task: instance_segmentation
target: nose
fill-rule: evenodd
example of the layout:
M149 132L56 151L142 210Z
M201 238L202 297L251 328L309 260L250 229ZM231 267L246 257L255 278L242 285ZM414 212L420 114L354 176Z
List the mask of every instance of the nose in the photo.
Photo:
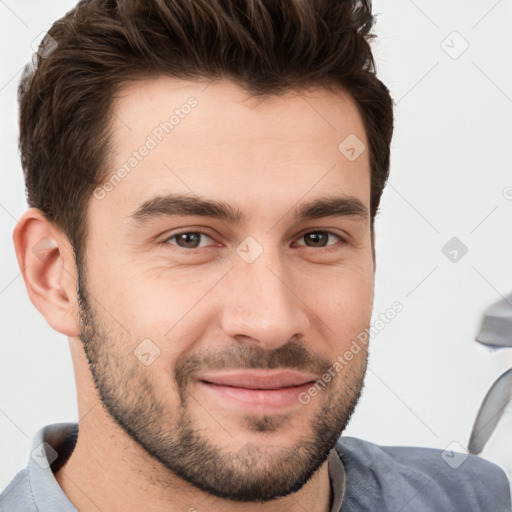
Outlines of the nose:
M269 350L275 349L295 338L303 338L307 330L309 323L307 311L308 307L300 296L300 291L291 276L291 271L287 271L277 257L269 257L265 251L255 262L238 261L226 277L223 288L224 294L221 320L222 328L226 334L240 342L258 345L262 348Z

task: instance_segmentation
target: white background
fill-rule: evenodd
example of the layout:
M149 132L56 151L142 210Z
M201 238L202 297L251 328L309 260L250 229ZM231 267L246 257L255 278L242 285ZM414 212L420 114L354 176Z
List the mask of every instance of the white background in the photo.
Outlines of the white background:
M477 410L489 386L512 362L511 350L492 352L474 341L484 309L512 291L512 200L506 198L512 184L512 2L508 0L415 0L375 1L378 41L374 43L379 75L391 90L396 103L396 129L392 147L392 169L377 221L377 264L375 318L399 300L405 308L373 341L365 393L346 433L381 444L424 445L443 449L454 442L466 446ZM74 5L74 1L0 0L1 103L0 272L0 490L27 464L33 436L40 427L54 422L77 421L75 386L67 338L53 331L29 301L12 246L12 229L26 208L23 179L17 150L16 89L21 70L32 54L31 42ZM500 464L512 478L512 414L510 410L482 455ZM467 255L454 264L440 250L454 235L468 247Z

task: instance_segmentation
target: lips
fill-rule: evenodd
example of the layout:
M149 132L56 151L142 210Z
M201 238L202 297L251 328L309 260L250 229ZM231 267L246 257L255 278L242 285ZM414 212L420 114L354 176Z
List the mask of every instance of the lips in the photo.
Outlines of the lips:
M198 380L199 387L208 395L209 399L221 400L224 405L230 407L241 408L247 412L268 414L299 406L298 396L307 390L316 379L315 375L290 371L254 371L248 370L222 374L202 375Z
M219 375L207 375L200 377L201 381L211 384L256 390L272 390L303 385L315 381L316 377L314 375L288 371L246 371Z

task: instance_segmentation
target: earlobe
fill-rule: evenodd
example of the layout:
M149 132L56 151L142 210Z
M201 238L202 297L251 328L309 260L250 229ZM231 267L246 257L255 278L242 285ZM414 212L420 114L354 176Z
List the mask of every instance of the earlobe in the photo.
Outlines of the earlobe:
M78 315L76 291L76 269L72 247L67 238L62 232L46 219L40 209L30 208L20 219L13 233L13 240L19 266L31 301L34 305L45 318L50 326L57 331L68 336L74 337L79 335Z

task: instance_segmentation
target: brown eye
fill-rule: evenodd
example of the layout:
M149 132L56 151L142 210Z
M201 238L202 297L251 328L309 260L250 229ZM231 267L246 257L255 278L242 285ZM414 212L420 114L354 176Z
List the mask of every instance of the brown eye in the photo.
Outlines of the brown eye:
M181 232L173 235L164 241L167 243L172 240L176 240L176 243L170 245L176 245L181 248L186 249L195 249L201 247L201 237L205 237L211 239L206 233L200 232Z
M300 238L305 240L306 244L305 245L309 247L318 247L322 248L331 245L333 245L337 242L332 243L328 243L330 236L337 238L339 242L339 240L343 241L341 237L333 232L327 231L312 231L302 235ZM303 243L298 245L304 245Z

